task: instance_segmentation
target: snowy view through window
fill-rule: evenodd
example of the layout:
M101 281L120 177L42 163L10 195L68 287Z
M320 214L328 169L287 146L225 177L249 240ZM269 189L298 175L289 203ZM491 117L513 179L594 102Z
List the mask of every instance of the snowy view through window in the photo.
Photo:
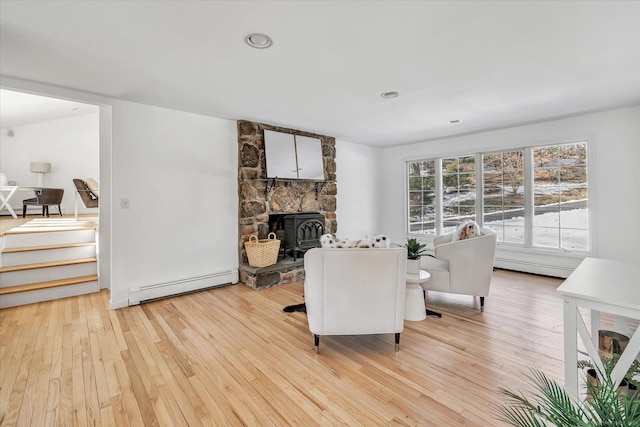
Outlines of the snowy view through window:
M481 220L476 208L477 185L481 185L484 226L494 230L498 235L498 242L535 247L558 248L577 251L588 251L590 247L587 186L586 143L582 142L485 154L481 156L473 155L441 159L441 169L435 168L438 163L435 159L408 163L409 232L417 234L436 234L436 221L441 221L443 233L450 232L464 219ZM436 180L442 183L441 208L436 210ZM524 164L532 164L531 180L528 186L524 178ZM525 194L531 194L533 205L528 213L525 209ZM482 176L478 179L475 172L476 159L482 162ZM531 236L526 235L525 221L530 221Z

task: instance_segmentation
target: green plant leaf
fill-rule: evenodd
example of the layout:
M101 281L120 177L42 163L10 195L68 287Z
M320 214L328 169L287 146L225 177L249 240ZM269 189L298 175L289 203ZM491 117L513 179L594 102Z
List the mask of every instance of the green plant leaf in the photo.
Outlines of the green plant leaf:
M503 388L498 389L498 393L506 397L506 402L496 406L496 414L498 419L517 427L534 427L552 425L564 427L640 427L640 400L636 398L630 399L626 396L621 396L608 375L598 375L604 379L598 387L588 383L588 390L593 399L593 403L576 401L555 381L549 378L541 371L531 368L528 377L535 390L527 394L514 392Z
M414 238L409 238L404 246L407 250L407 259L419 259L422 254L426 249L426 244L422 244Z

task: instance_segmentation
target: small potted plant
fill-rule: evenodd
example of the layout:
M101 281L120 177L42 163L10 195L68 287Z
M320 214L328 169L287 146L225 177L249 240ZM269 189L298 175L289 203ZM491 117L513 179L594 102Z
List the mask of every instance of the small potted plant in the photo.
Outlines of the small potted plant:
M636 396L637 389L640 383L637 379L640 374L640 362L634 358L618 388L618 393L632 398ZM587 383L592 385L596 388L600 386L600 380L597 374L596 368L592 360L578 360L578 367L585 370ZM621 356L614 353L612 356L602 355L601 360L606 374L610 375ZM587 397L588 401L594 399L588 390ZM578 350L582 355L589 356L585 351Z
M426 245L419 242L414 238L410 238L405 245L407 252L407 274L419 274L420 270L420 256L424 253L426 249Z

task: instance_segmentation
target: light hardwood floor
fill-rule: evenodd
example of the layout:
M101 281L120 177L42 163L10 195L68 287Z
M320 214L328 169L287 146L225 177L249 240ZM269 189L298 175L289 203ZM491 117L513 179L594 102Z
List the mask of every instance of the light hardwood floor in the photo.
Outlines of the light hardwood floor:
M394 352L393 335L323 337L316 356L304 313L283 313L283 306L302 302L302 282L255 291L241 284L109 311L107 292L0 310L0 426L75 426L92 425L115 426L213 426L360 425L485 426L498 425L491 406L500 399L495 390L500 386L526 389L524 376L531 365L562 381L562 302L555 290L562 280L496 270L484 313L479 312L479 302L471 297L431 293L428 307L444 312L442 317L416 322L406 321L399 352Z

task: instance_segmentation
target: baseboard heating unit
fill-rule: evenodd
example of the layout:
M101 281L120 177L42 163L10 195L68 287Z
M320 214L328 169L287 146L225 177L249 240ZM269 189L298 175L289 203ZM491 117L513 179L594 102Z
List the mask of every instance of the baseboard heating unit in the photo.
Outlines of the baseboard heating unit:
M142 286L137 288L130 289L129 296L129 305L136 305L146 301L193 292L200 290L237 283L238 281L238 270L229 270L207 275Z
M515 271L536 274L562 278L567 278L576 267L576 263L568 263L564 265L558 264L547 264L495 257L494 267Z

